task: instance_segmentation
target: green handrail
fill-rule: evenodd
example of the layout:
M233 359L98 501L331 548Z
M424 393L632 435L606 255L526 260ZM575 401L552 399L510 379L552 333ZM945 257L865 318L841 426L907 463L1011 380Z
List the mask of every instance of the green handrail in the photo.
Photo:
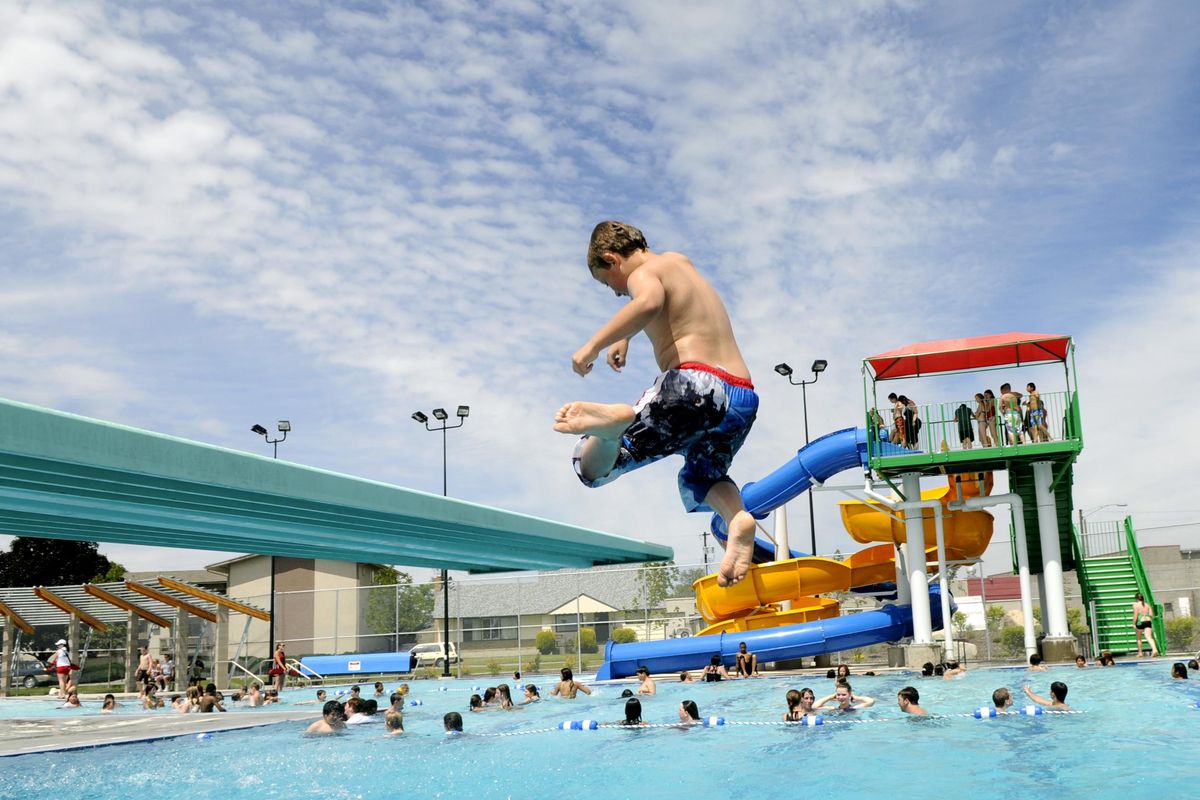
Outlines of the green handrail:
M1131 564L1133 568L1138 589L1145 601L1154 611L1152 629L1159 654L1165 653L1166 639L1162 605L1155 602L1151 586L1140 555L1131 516L1127 516L1124 521L1128 552Z
M1093 615L1092 601L1094 598L1090 578L1086 567L1081 536L1077 527L1072 523L1070 542L1074 557L1078 581L1081 589L1082 600L1085 614L1088 620L1089 629L1099 635L1099 629Z

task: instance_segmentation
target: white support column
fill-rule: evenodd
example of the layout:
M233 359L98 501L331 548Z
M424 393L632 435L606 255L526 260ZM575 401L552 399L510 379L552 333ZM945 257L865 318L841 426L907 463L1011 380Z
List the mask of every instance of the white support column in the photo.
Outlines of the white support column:
M125 658L124 692L131 693L137 691L135 676L137 665L137 640L136 636L138 617L130 610L127 614L126 625Z
M182 609L177 609L173 629L174 651L176 665L175 692L186 692L188 677L187 677L189 662L187 644L188 614Z
M81 655L80 654L81 641L80 634L80 621L77 615L72 614L69 619L68 626L68 634L67 638L72 660L72 663L79 663ZM72 674L72 678L76 677Z
M1048 606L1047 588L1044 573L1040 573L1036 576L1038 604L1041 614L1041 623L1044 634L1047 630L1047 621L1046 610Z
M229 609L224 606L218 606L215 613L217 618L215 625L214 645L212 669L213 681L219 689L228 688L229 675L228 654Z
M774 513L774 530L776 546L775 561L788 560L791 556L786 508L786 503L776 509ZM783 611L788 611L792 609L792 601L784 600L780 604Z
M1048 638L1058 639L1070 637L1067 623L1062 564L1055 497L1051 490L1052 480L1052 465L1048 462L1036 462L1033 467L1045 586L1045 604L1042 609L1043 628Z
M899 544L894 545L895 554L894 561L896 576L895 581L897 589L897 596L896 603L903 605L911 605L911 594L906 567L905 548Z
M10 619L5 619L2 643L0 647L0 658L2 662L0 666L0 697L7 697L12 680L11 671L13 659L14 635L14 622Z
M932 626L926 565L923 510L918 509L905 510L906 556L913 625L913 643L919 645L933 645ZM903 492L908 502L921 502L920 473L903 473L902 478Z

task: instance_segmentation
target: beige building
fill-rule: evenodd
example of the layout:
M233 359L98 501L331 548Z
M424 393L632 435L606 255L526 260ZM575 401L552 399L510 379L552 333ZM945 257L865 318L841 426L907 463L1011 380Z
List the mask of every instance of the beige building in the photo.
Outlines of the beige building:
M330 560L247 555L209 565L207 571L225 576L227 596L271 610L272 566L274 570L274 593L275 640L285 642L290 658L309 654L368 651L379 649L374 636L367 632L364 615L368 594L363 588L372 586L374 574L381 565ZM270 654L270 631L268 622L250 619L242 652L242 659L268 658ZM228 659L234 656L242 639L242 630L230 630Z

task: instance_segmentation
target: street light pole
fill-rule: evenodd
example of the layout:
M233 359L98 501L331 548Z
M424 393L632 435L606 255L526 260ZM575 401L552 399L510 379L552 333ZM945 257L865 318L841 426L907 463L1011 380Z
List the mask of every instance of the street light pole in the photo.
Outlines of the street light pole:
M271 621L269 627L269 657L273 658L275 647L275 592L276 570L276 557L272 554L270 565L270 607ZM288 432L292 429L289 420L278 420L277 430L283 435L275 439L269 438L269 432L260 424L253 425L250 431L264 437L265 442L273 446L273 458L277 460L278 450L278 443L286 440Z
M826 370L828 362L823 359L815 359L812 364L811 369L814 376L811 380L795 380L793 376L793 370L786 362L775 365L774 370L780 375L788 379L790 384L801 386L805 439L806 445L810 444L810 438L807 411L807 404L806 389L807 385L816 383L820 374ZM811 486L807 493L810 517L811 555L817 555L814 506Z
M413 413L411 417L414 421L424 425L427 431L440 431L443 435L443 497L448 497L447 470L447 430L462 427L470 411L469 406L459 405L456 414L458 420L457 424L447 425L448 415L444 408L434 408L432 414L441 424L437 427L431 426L427 415L419 411ZM442 568L441 577L443 593L443 677L450 678L450 642L448 569Z

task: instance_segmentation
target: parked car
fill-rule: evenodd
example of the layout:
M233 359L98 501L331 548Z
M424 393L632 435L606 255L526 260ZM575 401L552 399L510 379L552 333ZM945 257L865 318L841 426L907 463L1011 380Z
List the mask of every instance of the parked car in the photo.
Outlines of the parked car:
M55 684L57 680L55 676L47 672L45 664L31 656L23 655L18 657L17 663L12 675L12 684L21 686L28 689L41 685Z
M440 668L446 663L446 653L444 645L440 643L416 644L409 652L415 658L414 668L434 666ZM455 646L452 642L449 646L449 661L452 665L460 660Z

